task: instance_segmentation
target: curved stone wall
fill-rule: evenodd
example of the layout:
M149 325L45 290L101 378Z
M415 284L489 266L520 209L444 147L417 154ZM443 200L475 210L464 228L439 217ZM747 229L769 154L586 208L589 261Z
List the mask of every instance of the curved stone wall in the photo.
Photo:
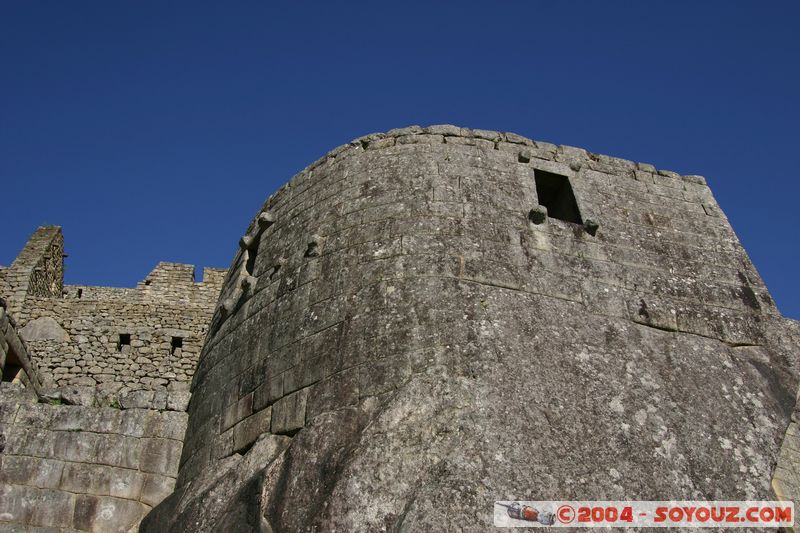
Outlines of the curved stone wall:
M142 531L267 530L485 530L492 520L492 502L499 499L768 499L772 468L794 404L797 340L786 333L785 323L701 176L683 176L647 165L533 141L511 134L444 126L406 128L364 137L337 149L301 172L267 201L246 232L230 270L193 380L189 422L175 493L144 520ZM563 192L544 189L545 175L555 175L573 194L581 218L572 222L546 216L544 196Z

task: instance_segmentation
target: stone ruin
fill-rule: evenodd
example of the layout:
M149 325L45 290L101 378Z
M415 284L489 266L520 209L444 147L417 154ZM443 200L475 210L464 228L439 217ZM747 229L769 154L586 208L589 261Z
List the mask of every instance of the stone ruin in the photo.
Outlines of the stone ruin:
M434 125L365 136L328 153L271 196L251 223L225 276L213 270L195 284L186 266L162 264L136 290L62 286L60 231L42 228L11 267L0 272L4 358L20 385L0 388L0 523L16 530L129 531L142 519L140 531L484 531L491 528L494 500L794 500L798 494L800 441L795 419L800 323L782 317L703 178L505 133Z
M195 282L193 265L161 263L134 289L68 285L63 284L64 239L60 227L39 227L10 267L0 271L0 369L0 531L134 531L143 516L173 490L186 424L190 385L225 271L205 268L202 282Z

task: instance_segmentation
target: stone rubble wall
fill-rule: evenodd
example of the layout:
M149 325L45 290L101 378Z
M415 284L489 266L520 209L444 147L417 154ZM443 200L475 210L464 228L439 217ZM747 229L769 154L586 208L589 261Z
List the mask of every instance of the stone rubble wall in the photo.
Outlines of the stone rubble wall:
M173 490L187 417L185 412L155 410L153 404L147 409L128 410L45 404L17 393L5 383L0 388L0 528L4 531L44 531L135 532L142 517Z
M42 377L51 387L95 386L109 395L123 395L130 391L163 388L186 390L193 374L214 305L220 290L220 275L198 283L193 281L193 266L161 262L147 279L153 282L134 289L80 286L66 286L64 298L28 297L15 316L23 337L28 330L27 326L36 324L43 319L54 319L58 325L44 333L30 334L25 340L40 369ZM130 346L120 346L120 334L130 335ZM175 349L171 344L173 336L181 338L182 346Z
M144 520L143 531L207 530L255 508L277 530L312 530L324 523L345 530L433 526L434 516L451 515L450 529L486 526L485 503L498 494L535 499L639 496L695 499L715 494L759 499L767 495L772 466L793 404L797 377L797 344L703 178L502 133L445 126L413 127L363 137L336 149L304 170L269 199L247 230L225 282L192 384L189 425L175 494ZM568 176L583 218L599 225L598 230L553 219L534 225L528 215L538 204L534 170ZM262 462L259 488L228 487L216 510L202 510L197 488L206 482L211 495L222 482L204 477L215 464ZM426 514L421 501L459 501L458 511ZM277 437L293 439L283 451L252 457ZM537 423L528 428L508 427L515 408ZM758 473L743 480L739 467ZM541 493L529 481L542 478ZM592 463L598 474L580 469ZM387 458L381 450L398 450Z

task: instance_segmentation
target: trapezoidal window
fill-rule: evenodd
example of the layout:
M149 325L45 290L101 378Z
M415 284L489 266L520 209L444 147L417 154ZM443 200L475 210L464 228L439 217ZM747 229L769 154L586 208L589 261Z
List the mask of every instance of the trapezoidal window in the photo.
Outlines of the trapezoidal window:
M130 348L131 342L131 334L119 334L119 339L117 345L118 351L122 351L126 346Z
M22 371L22 367L21 366L9 363L6 363L5 368L2 369L2 381L8 382L12 382L19 376Z
M24 374L24 371L19 360L13 352L10 352L5 363L5 367L0 369L0 374L2 374L2 381L9 382L13 382L17 377L21 377L21 374Z
M569 222L579 224L583 224L577 203L568 178L562 175L536 169L534 175L539 204L547 207L547 216Z
M172 337L171 340L171 355L174 355L178 349L182 350L183 344L183 338L181 337Z

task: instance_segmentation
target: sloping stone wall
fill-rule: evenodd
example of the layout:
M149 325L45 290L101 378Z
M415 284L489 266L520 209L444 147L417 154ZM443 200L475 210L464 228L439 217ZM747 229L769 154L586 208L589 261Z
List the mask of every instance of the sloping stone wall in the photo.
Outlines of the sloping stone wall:
M487 530L495 499L769 499L772 469L795 402L798 346L702 177L684 176L647 165L529 140L513 134L435 125L407 128L360 138L315 162L269 198L241 240L192 383L189 425L175 493L144 520L143 531L265 530L400 530ZM537 170L565 176L574 193L584 224L543 217L536 185ZM246 465L237 481L206 476L209 468L221 464Z
M27 526L42 528L40 531L88 531L101 533L136 531L142 516L171 492L174 485L187 416L184 412L137 409L127 410L44 404L19 394L5 384L0 389L0 528L4 531L28 531Z
M10 267L5 270L0 288L0 295L6 299L8 308L13 317L22 306L24 301L28 296L49 297L61 297L63 282L63 268L64 246L63 237L60 226L45 226L37 229Z

